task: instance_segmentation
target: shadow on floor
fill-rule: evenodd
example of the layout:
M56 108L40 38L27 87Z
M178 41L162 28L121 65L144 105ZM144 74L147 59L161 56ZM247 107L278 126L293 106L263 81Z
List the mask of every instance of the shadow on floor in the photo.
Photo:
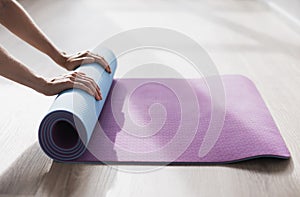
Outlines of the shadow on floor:
M82 195L95 196L105 196L107 192L112 186L117 173L117 171L109 166L99 165L66 164L54 162L44 154L37 143L35 143L25 151L0 177L0 195L6 195L10 196L21 195L54 196L78 196Z
M82 195L95 196L105 196L113 185L118 171L112 167L104 165L68 164L54 162L44 154L37 143L35 143L29 148L13 163L11 167L4 172L0 177L0 194L9 195L36 195L40 196L44 195L49 196L78 196ZM258 173L268 174L272 175L277 174L283 174L286 176L292 173L294 167L292 160L284 160L268 158L261 158L232 164L222 165L212 165L218 167L222 166L230 168L243 170ZM206 167L211 165L201 165Z

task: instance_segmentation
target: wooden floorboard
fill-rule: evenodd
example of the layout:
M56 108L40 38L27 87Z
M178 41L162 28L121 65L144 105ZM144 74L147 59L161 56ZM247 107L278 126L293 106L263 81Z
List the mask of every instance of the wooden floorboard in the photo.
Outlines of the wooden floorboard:
M261 1L247 0L186 1L182 0L168 1L161 0L147 1L130 0L121 2L116 0L105 1L91 0L57 0L33 1L25 0L20 1L51 39L62 49L70 53L86 49L91 49L104 40L122 31L145 26L166 27L186 34L203 46L207 51L219 70L220 74L241 74L247 76L255 83L267 105L292 155L290 160L281 161L272 159L261 159L229 165L199 166L171 166L145 173L129 173L124 171L122 166L64 164L54 162L43 153L37 142L37 130L40 122L55 97L46 97L26 88L0 78L0 110L0 196L103 196L112 197L169 196L176 197L187 196L191 197L208 196L300 196L300 133L300 90L300 39L299 28L288 22ZM48 58L9 33L1 26L0 31L0 43L11 53L26 64L37 73L46 77L51 77L65 72ZM120 61L116 77L120 77L126 66L130 61L125 58ZM143 166L134 166L136 170L143 169ZM173 65L171 60L168 64Z

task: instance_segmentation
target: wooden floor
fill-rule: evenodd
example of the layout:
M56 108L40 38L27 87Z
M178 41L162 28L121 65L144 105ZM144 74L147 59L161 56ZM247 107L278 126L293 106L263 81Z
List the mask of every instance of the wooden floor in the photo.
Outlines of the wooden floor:
M299 28L273 11L261 1L249 0L198 0L183 0L123 1L111 0L107 1L91 0L23 0L21 2L51 39L61 48L69 52L93 48L102 41L119 32L137 27L154 26L170 28L186 34L201 44L208 52L222 74L242 74L252 79L261 93L271 112L292 155L289 161L263 159L228 165L188 167L166 167L146 173L129 173L122 171L120 166L78 165L55 163L44 154L37 143L37 130L40 122L53 100L53 97L45 97L29 89L0 78L0 110L0 194L4 196L80 196L133 197L148 196L167 197L232 196L300 196L300 89L300 34ZM36 73L49 77L65 72L53 64L47 57L28 46L0 27L0 42L8 51L31 67Z

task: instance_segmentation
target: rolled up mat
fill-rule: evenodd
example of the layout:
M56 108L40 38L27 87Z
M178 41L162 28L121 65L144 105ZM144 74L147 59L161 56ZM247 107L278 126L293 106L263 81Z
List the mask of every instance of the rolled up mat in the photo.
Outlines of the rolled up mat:
M100 65L96 63L83 65L76 69L76 71L85 73L88 76L95 80L95 81L99 86L101 90L103 100L97 102L94 97L79 89L70 89L62 92L57 96L48 113L42 121L39 130L39 141L42 148L47 155L55 160L64 161L73 160L81 156L86 150L86 146L90 140L95 126L108 94L110 87L112 83L117 64L116 58L110 50L103 48L96 51L103 56L110 66L112 73L110 74L106 72Z

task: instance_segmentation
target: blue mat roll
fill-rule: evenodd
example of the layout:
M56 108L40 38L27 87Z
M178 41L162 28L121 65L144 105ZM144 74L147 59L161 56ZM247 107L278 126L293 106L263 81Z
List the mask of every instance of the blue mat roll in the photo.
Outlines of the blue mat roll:
M85 73L85 74L93 79L99 86L102 94L102 100L98 101L92 96L85 92L79 89L70 89L62 92L57 96L48 113L42 121L39 130L39 141L40 145L46 154L55 160L62 161L74 160L79 157L85 152L87 144L90 140L93 131L106 99L112 84L113 78L117 65L117 61L113 52L108 49L101 48L99 49L95 49L93 52L102 56L109 64L112 72L110 74L105 71L103 67L96 63L83 65L76 69L76 71Z

